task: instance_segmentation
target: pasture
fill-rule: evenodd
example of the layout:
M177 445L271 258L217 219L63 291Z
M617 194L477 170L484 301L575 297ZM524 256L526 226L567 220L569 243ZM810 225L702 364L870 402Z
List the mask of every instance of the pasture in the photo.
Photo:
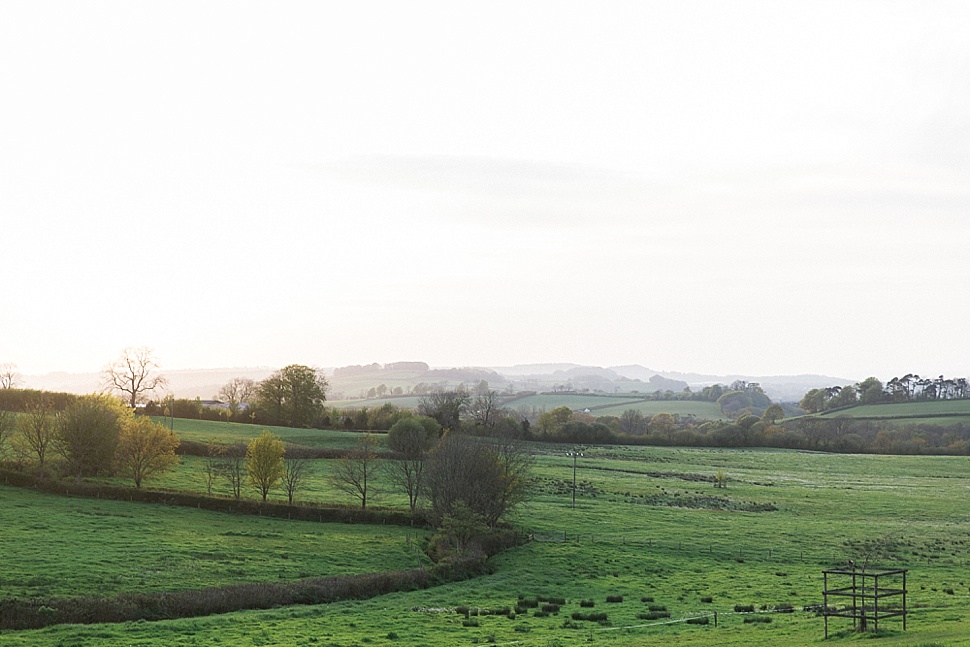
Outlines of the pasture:
M822 570L848 562L909 569L908 631L896 619L882 622L878 645L970 645L970 513L964 503L970 490L970 460L962 457L842 455L792 451L635 447L584 447L576 467L576 507L572 508L573 462L562 447L537 444L533 499L516 514L515 523L534 532L536 541L493 558L494 573L468 581L365 600L229 614L204 618L118 625L66 626L0 634L0 645L58 644L406 645L438 646L496 644L573 647L580 645L797 645L822 644L823 620L804 607L821 603ZM82 504L116 515L122 521L92 534L117 543L117 553L79 568L73 585L88 590L118 576L107 569L113 561L146 560L131 569L144 578L151 559L163 559L172 549L182 564L206 567L205 551L229 556L222 542L237 533L252 533L245 564L265 560L267 565L246 575L256 580L298 576L301 569L326 569L328 553L348 554L367 546L364 537L387 536L388 546L375 546L376 552L403 553L397 566L412 567L415 557L398 544L397 529L344 526L345 534L330 534L330 525L223 515L118 502L81 501L3 488L5 525L55 524L18 537L17 543L54 542L62 526L71 528L71 508ZM158 529L182 525L202 533L192 549L178 553L179 540L155 548L113 535L124 526ZM40 563L26 555L17 578L53 578L48 569L67 569L71 542L58 547L65 565ZM831 619L829 645L855 641L850 621ZM167 485L195 489L192 463L188 460ZM324 477L329 461L321 461L312 500L333 498ZM360 570L396 567L361 555ZM27 513L39 502L25 497L51 498L41 518ZM717 470L728 474L727 488L713 488L710 479ZM549 602L538 599L564 599L558 610L541 611ZM6 573L2 575L4 595L20 595L21 588L8 588ZM155 518L170 514L197 513L198 518ZM707 617L709 624L686 624L687 617ZM403 506L403 499L390 497L384 505ZM111 515L87 514L99 521L111 521ZM279 573L296 558L302 566ZM134 581L126 591L147 585ZM3 550L9 551L6 529ZM199 577L224 578L226 573Z
M927 424L943 426L958 424L970 424L970 400L963 399L959 400L943 400L935 401L862 405L840 410L821 413L818 417L829 418L844 416L889 422L900 424Z

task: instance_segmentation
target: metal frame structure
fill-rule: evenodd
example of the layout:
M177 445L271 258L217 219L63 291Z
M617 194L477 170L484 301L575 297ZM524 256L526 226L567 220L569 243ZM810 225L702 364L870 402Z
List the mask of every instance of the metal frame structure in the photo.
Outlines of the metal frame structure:
M825 624L825 638L828 639L828 620L830 616L835 617L851 618L856 631L868 631L871 627L873 631L878 631L880 620L902 616L903 630L906 630L907 604L906 569L871 569L851 567L823 570L823 613ZM851 598L851 607L847 606L843 609L833 609L829 607L829 596ZM898 587L898 576L902 576L902 588L890 587L880 583L880 578L897 578L894 582ZM880 609L880 602L895 597L902 596L902 607L884 604ZM836 578L838 583L847 585L829 589L829 576Z

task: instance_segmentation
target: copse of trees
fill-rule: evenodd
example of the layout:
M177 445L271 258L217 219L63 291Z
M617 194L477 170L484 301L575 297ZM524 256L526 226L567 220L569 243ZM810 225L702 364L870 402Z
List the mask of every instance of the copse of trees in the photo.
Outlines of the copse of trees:
M945 378L942 374L937 378L922 378L916 374L907 374L901 377L894 377L885 384L873 376L852 385L818 388L808 391L799 403L799 407L810 414L863 404L896 403L958 399L970 398L970 382L965 378Z

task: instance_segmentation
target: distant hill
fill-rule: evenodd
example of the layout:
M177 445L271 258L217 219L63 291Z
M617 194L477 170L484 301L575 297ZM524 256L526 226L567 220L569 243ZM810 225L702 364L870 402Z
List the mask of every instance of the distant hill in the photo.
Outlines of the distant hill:
M337 400L365 398L370 390L384 386L388 393L410 394L415 388L456 388L460 383L472 388L485 381L491 389L504 392L537 391L565 391L603 393L651 393L657 391L681 392L687 385L695 391L714 383L730 384L737 380L759 383L773 401L798 402L809 389L850 384L855 380L819 375L765 376L736 375L722 376L654 370L640 365L628 365L609 367L587 366L571 363L528 364L499 367L431 367L420 360L382 364L357 365L326 369L331 386L331 398ZM265 367L244 367L240 368L195 369L161 371L169 380L169 392L177 397L210 399L232 378L243 377L260 381L276 369ZM24 376L24 387L42 390L88 393L102 389L99 373L51 373L44 375Z

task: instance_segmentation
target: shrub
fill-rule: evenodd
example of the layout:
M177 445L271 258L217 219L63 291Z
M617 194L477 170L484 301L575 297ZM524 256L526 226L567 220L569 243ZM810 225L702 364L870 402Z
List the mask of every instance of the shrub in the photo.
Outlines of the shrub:
M713 601L713 597L711 596L705 596L700 598L701 603L712 603Z
M533 612L533 616L538 618L542 618L547 617L550 615L547 611L536 610Z
M548 603L542 605L542 611L546 613L558 613L561 608L559 604Z
M794 611L794 607L790 604L786 603L775 605L774 610L781 613L791 613Z
M662 605L652 605L652 604L648 606L649 611L655 612L662 611L667 611L667 607Z
M709 625L710 620L707 616L703 617L690 618L686 620L686 624L701 625Z
M624 599L622 595L608 595L606 599L606 603L622 603Z
M654 597L652 596L643 596L645 597L641 597L641 602L644 603L650 603L654 602Z
M557 597L551 597L537 596L537 601L542 602L546 602L562 606L567 603L565 598Z
M746 618L742 621L746 624L771 623L773 619L769 616L751 616Z
M594 600L589 599L591 600L581 600L580 602L580 606L586 608L591 608L595 606L595 604Z
M643 620L655 620L664 618L668 618L672 615L667 611L651 611L644 613L638 613L636 618Z
M608 616L606 612L591 612L587 613L579 612L575 612L570 615L573 620L582 621L605 622Z
M467 627L479 627L480 625L478 618L467 618L462 621L462 626Z
M734 611L740 613L751 613L755 611L755 608L753 604L749 605L734 605Z

